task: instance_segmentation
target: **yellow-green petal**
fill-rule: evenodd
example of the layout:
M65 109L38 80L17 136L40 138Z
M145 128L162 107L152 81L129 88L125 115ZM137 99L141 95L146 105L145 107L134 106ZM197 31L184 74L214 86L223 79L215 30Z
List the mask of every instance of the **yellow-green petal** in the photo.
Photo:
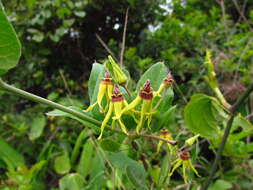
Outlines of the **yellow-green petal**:
M101 139L103 134L104 129L111 116L113 109L113 105L114 104L110 103L108 112L107 113L102 123L101 128L101 132L99 137L97 138L100 139Z
M169 175L170 176L172 176L175 170L182 165L182 160L179 158L175 160L176 161L172 163L175 163L172 165L174 165L172 170Z

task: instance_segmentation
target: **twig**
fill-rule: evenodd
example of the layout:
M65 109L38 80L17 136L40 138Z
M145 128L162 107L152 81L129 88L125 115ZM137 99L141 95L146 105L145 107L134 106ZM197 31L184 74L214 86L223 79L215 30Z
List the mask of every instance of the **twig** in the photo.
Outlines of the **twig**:
M126 35L127 25L128 19L128 15L129 9L128 7L126 13L125 17L124 30L123 29L122 43L120 55L120 60L119 64L122 69L123 64L123 60L125 47Z
M30 93L23 90L19 89L4 82L0 79L0 90L4 90L8 92L25 98L39 103L44 104L55 109L57 109L70 114L82 120L84 120L93 124L99 127L101 124L101 122L86 115L71 109L62 105L51 101L46 99Z
M216 171L217 167L218 164L221 158L222 153L224 148L231 129L234 118L238 110L241 105L248 97L253 90L253 82L248 88L246 92L241 96L231 108L230 111L230 118L227 123L222 140L222 141L218 149L217 154L216 156L210 172L209 176L207 180L201 188L201 190L207 190L208 187L211 183Z
M237 10L240 16L245 22L245 24L246 22L248 26L250 31L252 32L253 31L253 27L252 29L247 19L241 9L240 6L239 6L237 1L236 0L232 0L233 4L234 2L235 7Z
M73 104L74 106L72 99L71 100L72 94L69 87L66 79L62 70L59 70L60 75L63 81L64 86L65 86L66 91L67 89L68 94L67 95L68 99L72 106Z
M172 145L177 145L178 142L173 140L168 140L164 138L157 136L146 134L140 134L139 136L143 137L150 138L163 141L168 143Z
M101 44L113 58L118 62L118 60L115 55L111 50L102 39L98 34L95 34L98 40Z

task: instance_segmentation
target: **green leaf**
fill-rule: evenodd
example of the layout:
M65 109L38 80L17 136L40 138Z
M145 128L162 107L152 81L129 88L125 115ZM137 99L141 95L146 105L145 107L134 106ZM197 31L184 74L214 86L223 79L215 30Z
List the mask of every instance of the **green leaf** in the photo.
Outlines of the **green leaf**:
M167 153L164 158L162 162L161 170L160 173L159 177L158 186L161 187L164 183L167 178L168 178L168 174L170 167L169 168L170 159L170 155Z
M100 146L104 149L103 150L107 151L114 152L118 151L120 147L120 144L110 139L104 139L100 142Z
M18 62L21 55L21 45L16 34L14 29L8 20L6 15L4 11L4 8L1 2L0 3L0 70L4 70L6 71L16 66Z
M96 100L99 86L101 78L103 78L104 65L98 63L94 63L92 67L88 84L88 92L90 100L90 104L94 103Z
M6 73L8 70L6 70L0 69L0 76Z
M167 76L168 72L166 67L163 62L159 62L150 67L142 76L138 82L136 87L136 91L139 91L140 89L148 79L151 81L151 85L154 90L158 90L159 87L165 77Z
M174 93L172 88L169 88L166 93L165 93L163 98L162 98L161 102L158 107L157 110L158 111L161 113L163 113L167 111L171 108L172 102L174 97Z
M73 174L69 174L60 179L59 184L60 190L80 190L84 189L85 185L85 182L81 175L80 175L76 173L71 173Z
M139 172L139 167L135 164L131 165L129 165L126 167L126 171L128 179L129 179L134 186L138 189L148 189L145 181L146 176L145 173Z
M88 135L88 131L87 129L83 129L79 136L78 137L75 143L75 145L71 155L71 162L72 164L76 161L80 151L81 146L82 147L84 139L87 137L88 137L89 133Z
M19 153L11 146L2 138L0 136L0 159L5 161L5 160L9 161L7 162L13 165L11 166L17 167L23 164L24 164L24 160L23 156Z
M56 172L56 173L61 174L65 174L69 172L71 168L70 161L69 157L67 153L65 153L55 158L54 163L54 168Z
M239 113L234 119L233 123L233 127L234 126L237 128L239 126L243 128L243 131L248 132L253 132L253 125L244 117Z
M230 184L229 182L222 180L219 180L215 181L215 182L212 186L207 189L209 190L226 190L232 188L231 182Z
M90 188L88 189L96 190L100 190L105 183L104 171L105 169L105 163L104 156L101 155L105 153L99 152L94 152L96 153L94 158L93 159L93 163L90 177L91 179L89 184Z
M196 94L192 96L190 101L186 106L184 110L184 115L185 121L190 130L196 134L199 134L204 137L211 138L216 137L218 133L219 129L218 125L217 116L215 115L222 115L225 113L218 113L223 111L216 108L217 106L221 107L216 99L212 97L202 94Z
M44 128L46 124L46 120L44 116L41 116L34 118L32 122L31 129L29 134L29 138L30 140L34 140L38 138L42 135Z
M93 158L94 148L91 140L89 140L84 144L83 148L80 158L79 165L78 163L77 169L78 173L84 177L85 178L90 172L91 171Z
M118 169L123 173L125 173L126 172L130 181L137 187L137 186L142 188L142 189L146 187L145 180L147 174L144 168L141 164L134 160L130 158L124 154L120 152L116 153L110 152L108 155L108 159L111 161L112 165ZM138 179L139 178L141 179L137 181L136 180L132 178L134 178L135 175Z
M169 124L172 123L174 116L173 118L176 108L177 108L176 104L175 106L170 107L170 109L169 109L165 112L159 112L158 117L158 123L157 121L155 129L154 131L157 131L164 127L167 128L169 128Z
M83 18L86 14L84 11L74 11L74 14L78 17L79 17Z

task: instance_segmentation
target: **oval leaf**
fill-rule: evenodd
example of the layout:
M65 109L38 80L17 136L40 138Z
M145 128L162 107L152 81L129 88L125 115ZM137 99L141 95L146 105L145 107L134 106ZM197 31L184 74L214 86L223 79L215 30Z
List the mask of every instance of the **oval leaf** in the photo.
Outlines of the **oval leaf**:
M85 183L84 180L81 175L80 175L76 173L71 173L73 174L69 174L60 179L59 184L60 190L80 190L84 188L85 187Z
M17 36L14 30L14 29L8 20L1 2L0 3L0 67L1 73L15 67L19 60L21 53L21 46Z
M151 85L154 90L158 90L159 87L165 77L167 76L168 72L166 66L161 62L155 64L151 67L144 73L140 79L137 84L136 90L139 91L140 89L148 79L151 81Z
M200 134L201 136L211 138L217 136L219 128L217 122L217 115L221 115L225 113L220 114L216 108L216 106L220 106L219 105L218 101L214 98L203 94L195 94L197 95L193 95L190 101L187 105L184 110L184 115L185 121L187 125L191 131L197 134Z
M120 146L120 144L112 140L108 139L104 139L100 142L100 146L106 151L115 152L119 150Z
M66 154L68 153L64 153L64 154L55 158L54 163L54 168L56 172L56 173L61 174L65 174L69 172L71 168L69 156Z

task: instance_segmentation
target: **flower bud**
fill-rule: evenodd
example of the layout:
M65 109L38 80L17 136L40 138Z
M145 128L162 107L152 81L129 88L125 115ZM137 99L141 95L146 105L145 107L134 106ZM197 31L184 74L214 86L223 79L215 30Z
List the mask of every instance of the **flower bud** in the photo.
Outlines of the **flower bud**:
M199 136L200 135L196 135L186 140L185 143L186 146L192 146L195 142L196 140Z
M112 122L112 128L114 129L116 120L118 122L119 126L124 133L128 135L127 130L124 124L121 119L120 114L123 108L126 104L124 103L126 103L123 96L120 92L119 88L115 86L113 90L113 95L112 93L111 100L109 105L109 109L102 123L101 127L101 131L100 135L98 139L101 139L103 134L104 129L107 123L111 117L112 117L113 121ZM112 116L113 114L114 116L113 118Z
M115 62L111 56L108 56L109 61L106 62L106 66L108 69L112 74L113 78L117 84L122 85L126 84L126 83L128 79L126 75L121 69L117 63Z
M164 89L171 87L174 81L173 77L170 72L169 72L167 76L164 79L158 90L155 92L155 96L161 96L161 92L162 93Z

